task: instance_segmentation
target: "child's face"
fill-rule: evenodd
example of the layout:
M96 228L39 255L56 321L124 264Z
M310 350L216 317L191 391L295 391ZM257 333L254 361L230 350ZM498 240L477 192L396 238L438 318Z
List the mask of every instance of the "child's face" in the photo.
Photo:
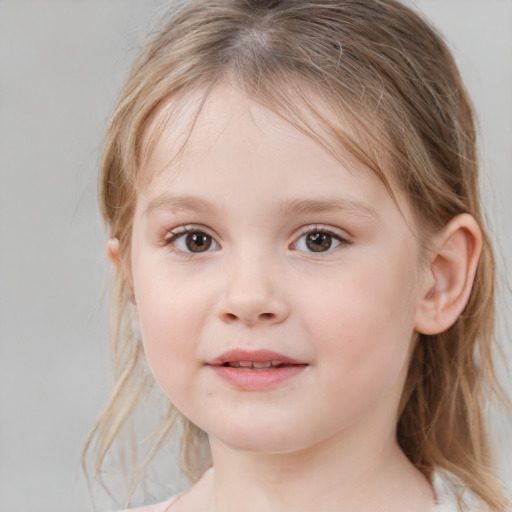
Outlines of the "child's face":
M138 198L133 225L132 274L137 313L147 358L157 381L172 401L187 417L217 439L236 448L269 452L293 451L356 432L368 440L368 434L390 437L396 422L396 411L407 370L408 358L421 291L419 247L409 225L414 225L408 206L400 195L401 213L381 182L369 170L345 168L320 146L279 117L225 85L214 90L195 125L183 155L173 160L178 128L172 122L159 141L146 169L155 174ZM254 360L262 366L284 362L288 365L263 369L235 368L246 360Z

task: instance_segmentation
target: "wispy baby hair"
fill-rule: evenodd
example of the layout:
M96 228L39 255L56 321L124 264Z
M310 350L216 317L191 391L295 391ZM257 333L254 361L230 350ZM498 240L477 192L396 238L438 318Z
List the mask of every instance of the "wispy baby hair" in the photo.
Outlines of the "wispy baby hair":
M118 238L124 263L114 276L112 319L116 378L114 391L87 444L97 450L99 471L116 435L145 395L148 380L142 347L130 330L129 277L131 230L137 191L149 178L142 170L160 131L149 134L147 128L166 109L159 128L172 125L191 106L190 97L199 94L204 101L217 82L226 81L292 123L341 161L354 157L379 177L392 195L398 189L407 195L416 217L421 244L428 250L428 234L445 226L454 216L466 212L477 220L484 233L484 245L469 303L455 325L439 335L417 335L397 422L397 439L405 454L429 479L435 470L451 474L453 484L463 484L483 499L493 511L504 507L505 498L494 472L483 416L485 398L498 389L492 362L494 314L494 262L480 207L476 137L472 107L453 58L441 36L413 10L394 0L192 0L179 3L159 30L153 33L130 73L107 129L100 175L100 205L111 236ZM197 459L197 449L205 442L200 430L183 418L185 439L183 455L184 468L195 480L209 463ZM179 415L171 405L157 437L156 451Z

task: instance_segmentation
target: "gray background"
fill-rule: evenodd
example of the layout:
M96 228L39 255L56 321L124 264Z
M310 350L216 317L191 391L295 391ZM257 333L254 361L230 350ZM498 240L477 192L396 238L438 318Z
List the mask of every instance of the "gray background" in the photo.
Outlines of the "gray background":
M82 443L105 398L110 380L106 304L103 295L107 276L103 231L96 206L96 175L103 128L128 65L134 55L137 45L165 2L160 0L0 0L0 453L0 512L61 512L94 510L78 465ZM421 0L416 3L442 29L451 43L478 110L482 132L483 187L495 238L499 243L502 289L501 332L511 309L510 291L504 293L512 279L511 267L512 251L512 28L512 0ZM510 420L495 413L493 422L503 478L512 489L512 450ZM512 354L510 330L502 337L509 366ZM110 501L99 498L95 505L107 511Z

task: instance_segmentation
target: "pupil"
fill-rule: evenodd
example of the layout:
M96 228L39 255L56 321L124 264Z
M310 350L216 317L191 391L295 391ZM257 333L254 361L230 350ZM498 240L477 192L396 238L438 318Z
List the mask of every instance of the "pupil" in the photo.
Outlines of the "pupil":
M332 236L327 233L315 233L307 235L306 244L309 249L314 252L322 252L327 250L331 248L332 242Z
M212 241L210 236L200 232L195 232L187 235L186 240L186 244L188 249L192 252L202 252L208 250L211 245Z

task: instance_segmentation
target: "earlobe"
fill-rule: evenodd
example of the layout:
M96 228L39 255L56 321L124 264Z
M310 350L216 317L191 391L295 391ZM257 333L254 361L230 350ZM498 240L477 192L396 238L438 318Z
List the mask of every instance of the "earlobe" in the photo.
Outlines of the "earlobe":
M426 288L423 292L417 312L415 322L415 328L417 332L429 335L438 334L450 328L456 321L465 308L470 296L482 247L482 232L476 220L470 214L460 214L452 219L433 239L434 248L431 254Z
M116 266L119 266L120 259L119 254L119 239L116 237L109 238L107 242L107 252L109 260Z
M123 273L126 284L130 291L130 301L135 307L136 305L135 295L133 289L133 285L131 281L129 273L126 268L126 266L123 262L121 257L119 240L117 237L113 237L108 240L106 245L108 257L111 262L119 270L120 268Z

